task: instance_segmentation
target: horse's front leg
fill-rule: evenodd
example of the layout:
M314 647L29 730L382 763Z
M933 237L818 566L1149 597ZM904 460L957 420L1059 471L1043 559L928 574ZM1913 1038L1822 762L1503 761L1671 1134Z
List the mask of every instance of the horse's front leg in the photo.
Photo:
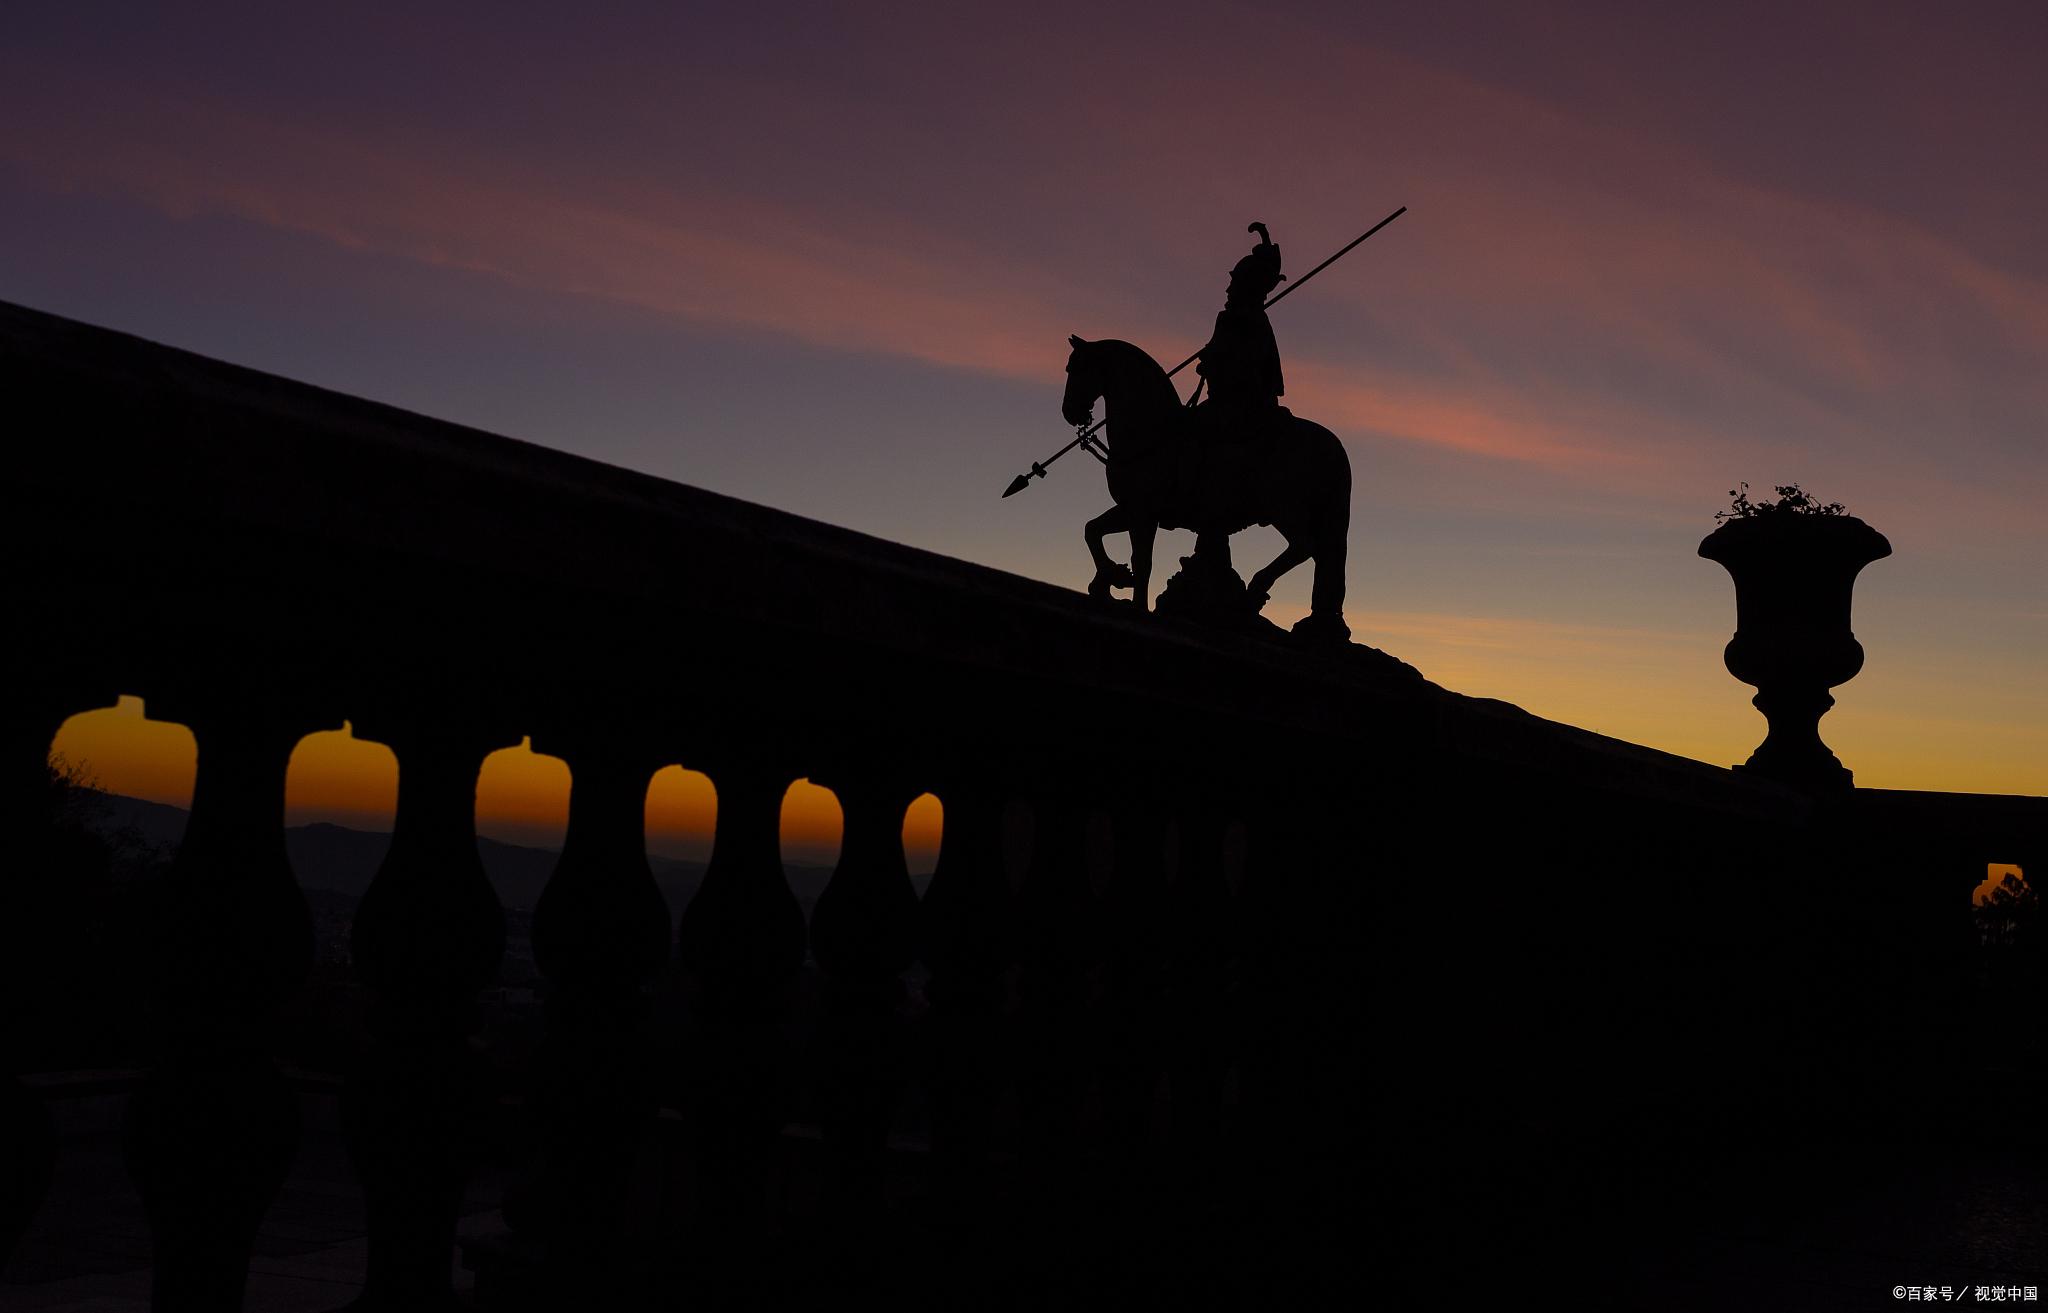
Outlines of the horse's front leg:
M1148 516L1139 521L1135 518L1128 528L1131 544L1131 556L1130 573L1133 579L1134 599L1141 614L1149 610L1149 579L1152 567L1152 558L1157 522Z
M1348 641L1351 632L1343 616L1347 543L1346 526L1341 522L1333 529L1326 528L1316 535L1312 553L1315 563L1311 614L1295 625L1292 632L1315 641L1340 644Z
M1250 609L1255 613L1261 611L1270 597L1270 590L1280 577L1310 557L1310 552L1290 537L1282 551L1273 561L1253 575L1247 590Z
M1086 589L1091 596L1108 599L1113 588L1133 586L1132 574L1128 568L1111 560L1102 546L1102 538L1109 533L1129 531L1130 516L1120 505L1113 507L1087 522L1083 534L1097 572Z

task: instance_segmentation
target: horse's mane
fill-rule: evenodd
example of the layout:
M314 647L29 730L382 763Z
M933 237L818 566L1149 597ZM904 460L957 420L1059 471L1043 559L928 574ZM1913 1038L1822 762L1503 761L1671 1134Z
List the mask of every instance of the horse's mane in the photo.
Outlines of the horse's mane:
M1155 405L1177 408L1180 404L1179 394L1164 370L1147 352L1129 342L1115 339L1100 339L1088 343L1090 351L1098 352L1104 357L1107 368L1132 381L1139 389L1151 391L1149 401Z

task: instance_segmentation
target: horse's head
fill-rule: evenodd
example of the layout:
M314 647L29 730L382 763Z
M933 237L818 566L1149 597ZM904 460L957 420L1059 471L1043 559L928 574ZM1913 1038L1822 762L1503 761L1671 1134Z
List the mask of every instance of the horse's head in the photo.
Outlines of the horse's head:
M1084 427L1093 422L1092 412L1094 404L1104 393L1104 382L1095 353L1090 348L1094 345L1076 336L1069 337L1072 350L1066 367L1067 381L1062 403L1062 414L1068 423L1076 427Z
M1092 423L1094 402L1102 399L1105 419L1116 432L1116 444L1136 454L1173 429L1181 414L1180 399L1169 377L1150 356L1128 342L1113 339L1085 340L1073 335L1069 340L1073 349L1067 365L1068 379L1062 403L1062 414L1069 423L1081 428Z

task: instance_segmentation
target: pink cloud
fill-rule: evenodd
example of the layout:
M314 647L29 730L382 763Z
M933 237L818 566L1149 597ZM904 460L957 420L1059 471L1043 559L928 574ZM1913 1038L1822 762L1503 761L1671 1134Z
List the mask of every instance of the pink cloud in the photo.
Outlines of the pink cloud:
M1022 380L1053 377L1069 330L1192 349L1221 283L1213 214L1242 210L1255 187L1272 213L1350 215L1286 237L1295 269L1399 199L1416 212L1283 314L1296 406L1334 428L1634 485L1654 478L1649 461L1715 465L1698 454L1807 441L1816 449L1859 450L1878 405L1953 410L1990 387L2048 413L2048 368L1988 379L1983 359L2048 363L2048 291L1907 220L1729 177L1683 147L1625 123L1591 121L1516 93L1355 43L1304 43L1288 68L1249 72L1214 50L1173 43L1174 60L1132 61L1133 46L1079 46L1065 86L1028 114L970 95L975 77L1006 83L1052 39L1020 31L1025 48L935 76L960 121L920 123L913 93L893 90L882 109L847 104L841 90L731 72L670 92L679 120L716 103L723 123L757 125L760 151L792 150L791 177L728 178L697 157L627 169L616 152L529 151L384 119L319 124L288 113L13 62L0 105L39 130L12 135L0 152L48 184L130 197L175 216L226 215L357 249L704 323ZM986 143L984 152L821 195L802 195L803 133L850 151L882 138L915 162L944 142ZM1330 347L1370 330L1405 344L1403 364L1348 357ZM1015 209L963 221L957 172ZM1682 412L1643 389L1652 378L1709 404ZM639 133L662 114L627 114L594 82L583 89ZM1229 88L1229 97L1190 117L1187 86ZM1102 232L1158 234L1141 262ZM1146 298L1162 274L1176 279L1172 304Z

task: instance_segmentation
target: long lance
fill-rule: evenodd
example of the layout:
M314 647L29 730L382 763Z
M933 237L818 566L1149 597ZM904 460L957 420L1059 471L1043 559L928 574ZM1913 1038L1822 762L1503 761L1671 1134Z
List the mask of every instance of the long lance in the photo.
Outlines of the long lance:
M1107 422L1106 417L1078 430L1076 437L1042 461L1033 462L1029 471L1014 478L1001 496L1007 498L1028 487L1031 479L1044 477L1050 465L1076 447L1082 448L1106 463L1107 456L1098 446L1094 436ZM1262 309L1268 310L1353 249L1407 211L1403 205L1336 252L1263 303ZM1169 378L1200 358L1200 350L1165 372ZM1246 231L1261 230L1262 224L1251 224Z

